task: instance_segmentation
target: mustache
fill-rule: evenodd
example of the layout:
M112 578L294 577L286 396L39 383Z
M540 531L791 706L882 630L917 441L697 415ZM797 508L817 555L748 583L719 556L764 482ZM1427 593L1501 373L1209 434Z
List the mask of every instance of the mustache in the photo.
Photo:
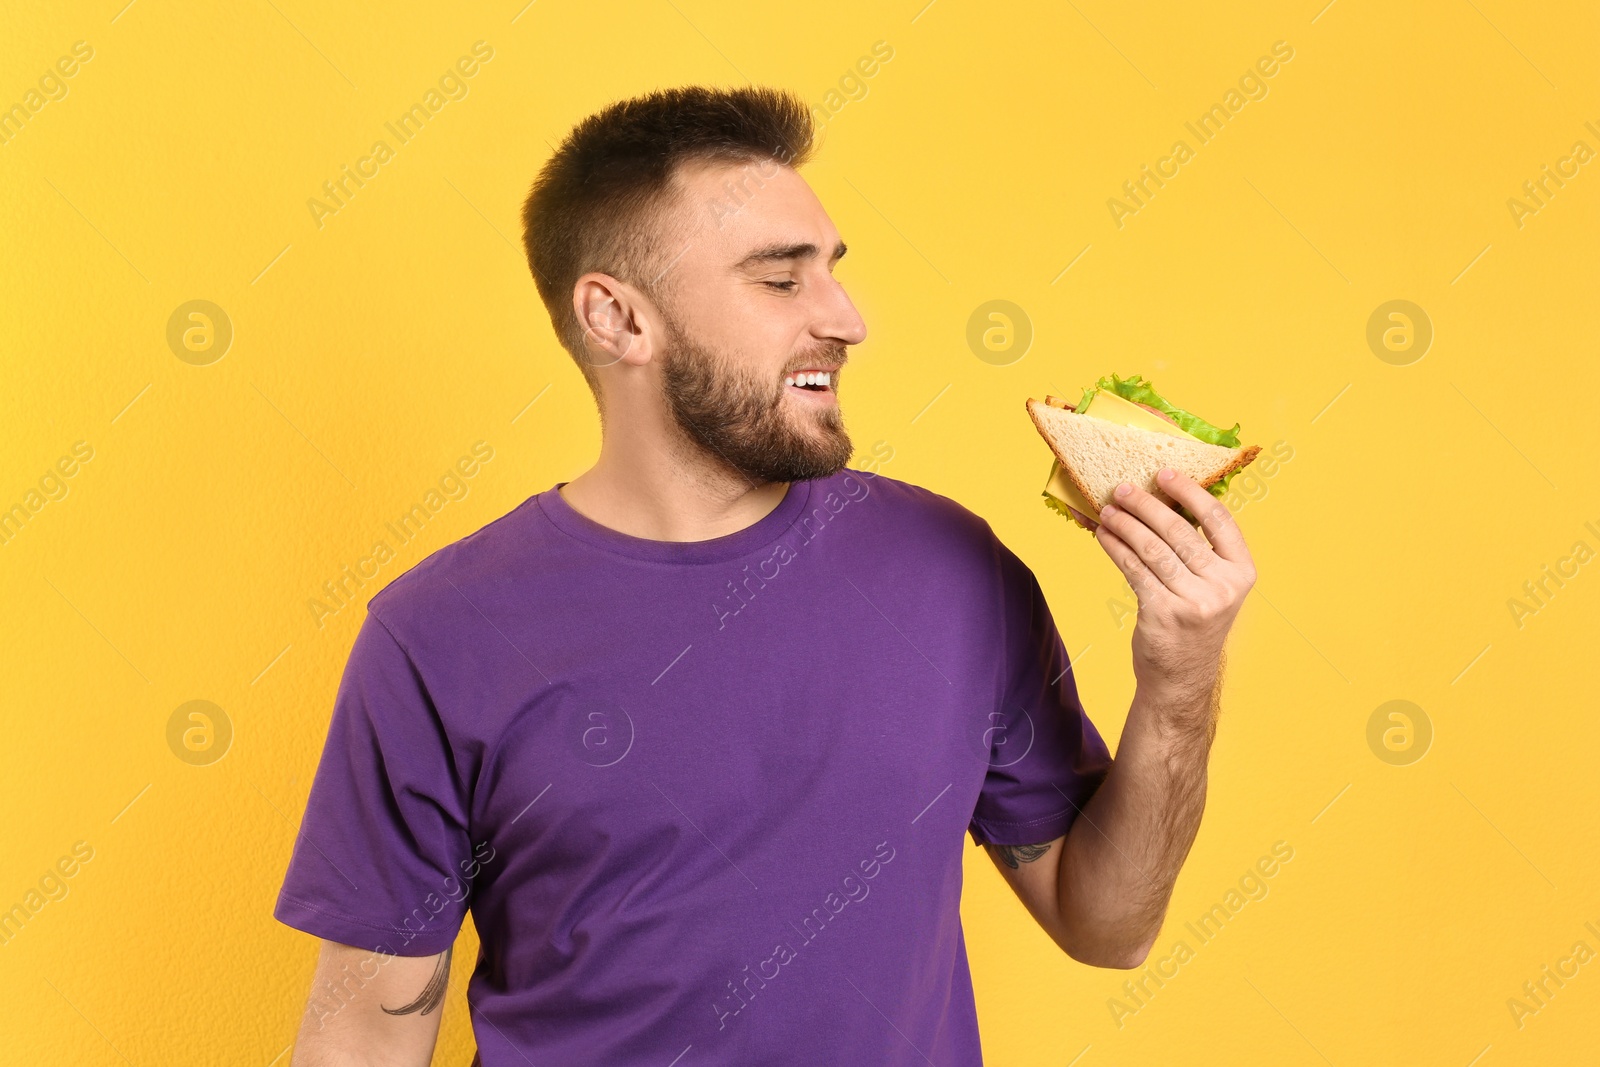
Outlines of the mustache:
M819 365L836 365L842 367L848 362L848 355L847 346L840 344L835 344L822 347L803 360L793 364L783 373L787 374L796 372L802 369Z

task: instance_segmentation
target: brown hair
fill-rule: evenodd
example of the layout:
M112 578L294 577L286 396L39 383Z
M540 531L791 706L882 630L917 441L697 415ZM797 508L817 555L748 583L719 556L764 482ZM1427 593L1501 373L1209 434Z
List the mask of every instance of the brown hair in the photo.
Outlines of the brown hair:
M524 246L530 269L560 343L573 357L598 399L597 379L584 351L584 329L571 304L576 279L591 271L605 272L642 290L658 301L670 296L673 287L660 279L670 265L663 250L677 251L665 218L681 190L674 181L682 164L706 162L737 163L771 159L795 169L805 164L815 147L812 113L802 98L785 91L761 87L725 89L691 86L657 91L613 103L582 121L570 132L538 175L523 206Z

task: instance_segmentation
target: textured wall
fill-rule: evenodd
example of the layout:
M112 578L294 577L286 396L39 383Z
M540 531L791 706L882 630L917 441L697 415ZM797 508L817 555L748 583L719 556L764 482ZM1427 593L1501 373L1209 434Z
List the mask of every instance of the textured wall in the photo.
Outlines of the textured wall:
M1091 714L1114 743L1131 693L1129 592L1097 547L1039 503L1049 460L1021 408L1025 396L1073 392L1105 373L1144 373L1176 401L1279 452L1235 498L1262 577L1236 628L1206 818L1151 962L1156 978L1089 969L1059 955L972 848L964 917L991 1063L1569 1063L1600 1022L1600 977L1574 943L1600 950L1592 651L1600 609L1600 519L1593 462L1600 115L1593 8L1571 3L1245 4L1225 15L1088 3L627 4L349 5L107 2L8 10L0 51L1 192L5 235L0 263L0 507L23 509L0 546L5 725L0 906L24 909L0 951L0 1062L24 1064L286 1064L316 947L270 914L365 598L421 558L588 465L599 439L582 380L556 345L518 249L519 197L566 127L606 101L665 84L754 80L797 88L828 117L825 148L807 174L853 250L838 272L871 325L842 396L861 453L893 453L881 471L949 494L985 516L1039 575L1071 649ZM437 1063L467 1064L473 1046L462 997L474 955L470 927L456 961ZM479 42L479 53L409 140L387 130ZM381 540L394 553L346 606L321 592ZM457 497L427 495L478 441L494 451ZM425 528L404 544L387 527L415 502L429 508ZM367 175L335 200L323 188L350 167Z

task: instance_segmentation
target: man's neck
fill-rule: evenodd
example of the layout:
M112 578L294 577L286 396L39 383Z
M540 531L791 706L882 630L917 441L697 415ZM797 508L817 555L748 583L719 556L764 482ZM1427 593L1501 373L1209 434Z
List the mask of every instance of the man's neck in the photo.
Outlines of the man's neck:
M622 533L656 541L693 542L729 535L750 526L769 514L784 499L789 482L752 483L725 463L712 460L686 442L671 451L655 447L628 447L628 443L607 440L595 465L560 488L563 499L582 516Z

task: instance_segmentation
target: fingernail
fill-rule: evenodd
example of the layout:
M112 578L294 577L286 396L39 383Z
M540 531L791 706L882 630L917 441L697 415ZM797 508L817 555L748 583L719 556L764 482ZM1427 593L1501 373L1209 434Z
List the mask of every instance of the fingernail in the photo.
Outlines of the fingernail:
M1167 481L1174 477L1176 472L1171 468L1162 468L1158 474L1158 478L1163 481Z
M1106 517L1114 515L1117 510L1114 506L1107 504L1100 510L1100 518L1102 523Z
M1126 497L1132 491L1132 487L1129 483L1123 482L1116 489L1114 494L1118 497Z

